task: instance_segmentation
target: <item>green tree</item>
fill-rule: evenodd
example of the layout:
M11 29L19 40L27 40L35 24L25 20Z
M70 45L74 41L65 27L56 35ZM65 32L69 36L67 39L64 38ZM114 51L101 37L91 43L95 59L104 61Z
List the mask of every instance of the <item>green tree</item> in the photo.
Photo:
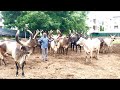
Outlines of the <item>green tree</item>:
M1 13L3 16L4 21L4 25L6 25L6 28L9 28L17 26L15 24L17 20L18 16L21 16L25 14L25 12L23 11L2 11Z
M66 33L68 33L69 28L70 30L74 30L73 29L78 31L79 32L87 32L88 29L86 23L85 23L87 15L87 12L85 11L2 11L3 18L5 22L3 23L5 24L7 28L15 27L15 26L19 28L20 30L25 29L25 24L30 24L28 25L28 29L29 29L33 31L37 29L52 30L50 29L54 30L59 29L63 32Z

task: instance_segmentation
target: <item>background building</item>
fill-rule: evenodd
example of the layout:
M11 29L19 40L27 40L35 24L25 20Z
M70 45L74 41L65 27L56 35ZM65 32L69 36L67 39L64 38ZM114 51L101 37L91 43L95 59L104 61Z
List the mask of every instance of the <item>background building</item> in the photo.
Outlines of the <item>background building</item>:
M89 28L88 34L92 32L102 32L100 31L100 27L101 25L104 29L104 32L120 32L120 12L118 12L115 14L113 14L114 12L109 13L111 12L104 12L98 11L100 12L96 11L92 11L90 12L89 12L87 21L86 22ZM107 14L102 14L105 13Z

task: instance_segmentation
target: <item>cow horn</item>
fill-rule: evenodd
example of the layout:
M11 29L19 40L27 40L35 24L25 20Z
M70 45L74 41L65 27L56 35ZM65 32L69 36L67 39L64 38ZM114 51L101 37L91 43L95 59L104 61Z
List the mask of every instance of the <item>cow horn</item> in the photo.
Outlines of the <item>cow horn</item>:
M33 38L33 34L30 30L26 30L30 33L30 38L29 40L30 42Z
M116 35L117 34L113 35L116 36Z
M19 39L19 35L20 31L18 29L15 37L15 38L17 42L18 43L23 46L25 46L19 41L18 37Z
M33 34L30 30L26 30L30 33L30 37L33 38Z
M110 37L113 35L109 34Z
M36 37L40 32L39 30L36 30L36 32L33 38L34 40Z

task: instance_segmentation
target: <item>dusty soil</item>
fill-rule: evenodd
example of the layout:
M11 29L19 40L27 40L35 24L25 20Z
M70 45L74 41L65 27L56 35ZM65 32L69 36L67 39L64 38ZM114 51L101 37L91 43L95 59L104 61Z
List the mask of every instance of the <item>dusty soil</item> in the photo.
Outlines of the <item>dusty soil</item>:
M14 61L11 57L7 57L6 60L7 64L6 68L3 64L0 66L0 79L116 79L120 79L120 46L118 43L117 45L113 45L113 52L108 54L104 54L100 53L99 58L99 60L93 59L92 63L87 65L88 64L85 64L84 54L83 50L82 52L77 52L77 53L70 50L69 51L68 55L57 55L55 58L53 55L49 55L48 60L49 61L43 62L41 59L41 55L38 51L39 49L40 48L36 49L35 53L28 58L25 67L25 77L23 78L21 75L21 70L19 70L19 76L17 77L15 76L15 72L16 70Z

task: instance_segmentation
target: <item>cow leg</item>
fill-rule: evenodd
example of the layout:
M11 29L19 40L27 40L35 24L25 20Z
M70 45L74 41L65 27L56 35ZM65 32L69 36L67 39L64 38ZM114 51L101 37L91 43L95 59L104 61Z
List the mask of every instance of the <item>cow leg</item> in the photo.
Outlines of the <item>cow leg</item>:
M80 51L81 53L81 48L82 48L80 45Z
M52 52L51 46L49 50L50 52L50 56L51 54L51 50Z
M109 50L110 53L112 53L112 47L110 47Z
M85 63L87 63L87 54L85 57Z
M0 65L2 65L2 59L0 59Z
M103 53L105 53L107 47L104 47L103 49Z
M85 60L85 64L86 64L90 63L88 61L88 56L90 60L90 53L88 53L86 52Z
M96 60L98 60L97 53L98 55L98 51L97 49L94 53L94 56Z
M26 61L24 61L24 65L26 65Z
M67 48L65 48L65 55L67 55Z
M16 76L18 76L18 72L19 66L18 68L18 63L19 62L15 61L16 69Z
M63 53L62 46L61 48L61 55Z
M66 56L68 52L68 48L66 48Z
M33 47L33 54L35 51L35 47Z
M0 65L2 65L2 61L5 65L6 67L6 62L5 64L4 57L5 57L1 52L1 59L0 57L1 62L0 60Z
M62 46L62 52L64 56L64 48Z
M93 51L92 53L91 51L90 56L90 64L92 61Z
M97 54L96 58L98 61L99 53L101 51L97 50Z
M60 54L62 54L62 50L63 51L61 46L60 49Z
M64 48L62 46L62 52L64 56Z
M24 70L25 60L22 64L22 75L24 78Z
M112 53L112 47L108 47L108 52L111 53Z
M61 55L63 52L63 48L61 46Z
M57 52L59 53L57 54L60 54L60 50L59 47Z
M3 62L6 67L6 63L4 59L2 59Z
M60 55L60 48L58 50Z
M85 64L88 64L88 54L86 52L85 60Z
M42 53L42 49L40 45L39 49L40 47L40 53Z
M71 52L72 50L72 42L71 44Z
M60 55L60 46L58 50L59 52Z
M59 49L59 54L61 54L61 46Z
M74 50L74 43L73 45L73 52Z
M76 46L76 53L77 51L77 44Z

